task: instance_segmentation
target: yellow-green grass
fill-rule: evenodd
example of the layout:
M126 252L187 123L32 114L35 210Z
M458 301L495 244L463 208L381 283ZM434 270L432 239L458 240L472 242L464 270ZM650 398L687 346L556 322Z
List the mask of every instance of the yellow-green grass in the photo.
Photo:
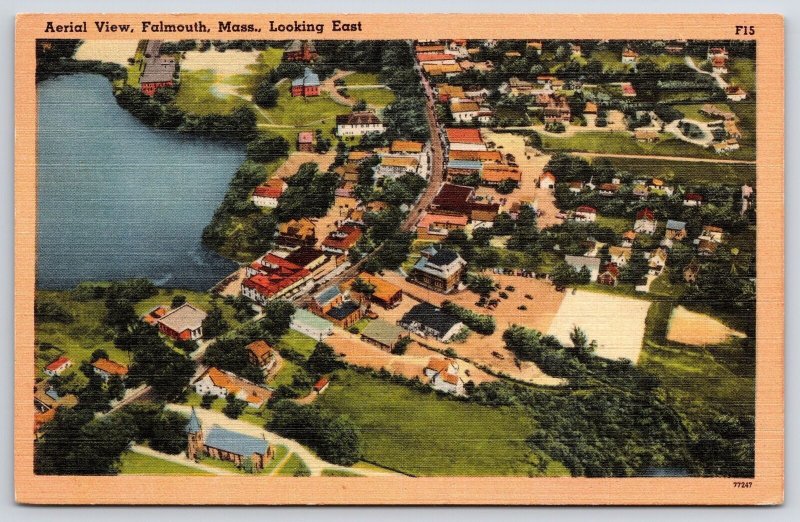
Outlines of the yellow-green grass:
M303 460L296 454L292 454L286 462L282 467L278 469L275 475L280 476L286 476L291 477L295 475L295 473L302 469L308 470L308 468Z
M657 376L678 410L704 411L703 403L723 412L739 415L753 415L755 397L754 374L754 359L739 340L715 346L688 346L666 340L665 337L673 304L669 302L654 302L648 313L643 348L639 361L640 368Z
M388 469L369 462L363 461L359 461L353 464L352 469L357 470L383 471L393 471Z
M396 97L393 91L389 89L376 88L374 89L352 89L348 91L349 98L350 97L357 100L363 101L369 105L381 108L386 106L395 101Z
M260 410L247 406L242 414L237 419L264 428L267 418L268 411L264 405ZM192 391L188 393L184 404L198 408L201 408L202 396ZM217 398L213 401L210 409L221 413L227 403L226 399Z
M631 229L633 225L632 220L628 218L605 216L598 215L596 221L597 226L611 228L615 233L621 234Z
M744 147L740 150L721 156L710 150L680 140L669 134L661 133L659 141L652 143L644 143L636 141L630 134L624 132L593 131L580 133L569 137L561 137L542 134L543 149L550 151L563 151L590 152L612 154L654 155L673 156L709 159L732 159L755 160L755 150L751 147Z
M218 459L210 457L200 457L200 463L206 466L220 469L226 471L238 474L251 474L246 472L240 468L234 463L230 461Z
M637 176L662 178L668 182L694 186L715 183L730 184L755 183L755 165L746 165L680 162L640 158L602 158L601 160L610 162L614 168L632 173ZM595 158L594 162L600 161Z
M316 347L317 341L310 337L294 330L289 329L280 339L277 346L278 349L289 349L306 357L310 356Z
M533 452L524 441L535 425L523 409L506 407L489 407L441 397L432 392L421 392L408 387L348 370L339 372L327 391L315 401L316 405L331 412L346 415L359 427L364 445L364 458L381 466L420 476L475 476L542 475L536 466L543 457L547 465L545 475L568 475L567 470L559 463L551 460L540 452Z
M211 473L195 468L155 457L132 452L124 452L120 459L120 464L119 473L125 475L195 475L208 476L212 475Z
M361 474L345 470L326 468L321 471L321 476L336 477L364 477Z
M37 322L34 327L37 341L36 358L37 376L44 377L43 368L59 356L64 355L72 361L74 365L64 373L80 372L78 368L81 362L89 360L93 351L97 349L104 349L112 360L126 365L130 363L130 358L128 353L115 347L113 343L113 332L102 323L106 311L104 301L100 299L82 301L74 300L68 290L53 291L49 290L36 290L37 300L44 302L53 302L63 307L74 319L72 323L66 324L51 322ZM45 343L56 346L58 350L42 350L41 345Z
M677 65L684 64L684 58L680 55L661 54L657 55L640 55L639 60L640 62L646 60L652 61L658 68L663 70L668 68L672 65Z
M292 97L288 86L285 82L278 86L279 92L277 106L266 110L272 123L279 125L289 125L301 128L305 127L322 128L333 128L335 124L335 116L349 112L350 108L333 101L326 92L316 97Z
M729 84L740 86L749 93L754 93L756 86L755 82L756 66L754 60L747 58L740 58L736 57L729 61L728 66L729 74L725 77Z
M196 71L182 71L178 91L175 100L175 104L186 113L201 115L216 114L228 114L238 107L253 105L241 98L220 92L216 86L221 83L219 78L210 70L200 70Z
M359 333L369 324L370 320L369 318L364 317L355 323L351 328L353 328L357 329Z
M275 453L272 459L266 464L264 468L261 472L263 474L270 474L282 460L286 457L289 452L288 448L282 444L274 446Z
M629 64L623 64L621 61L621 54L613 51L605 50L593 50L589 56L589 60L596 60L602 63L604 71L608 72L621 71L626 71L633 67Z
M232 75L225 78L225 82L239 87L238 93L248 95L252 95L255 89L264 77L281 62L283 53L283 49L274 48L270 48L260 52L255 64L248 65L247 68L250 72L246 74L242 74Z
M139 302L134 305L134 309L138 317L159 305L170 305L173 298L178 295L185 296L187 302L207 312L216 304L221 310L225 321L233 328L240 325L239 321L235 318L235 313L234 309L220 298L215 298L211 293L180 289L159 289L157 295L150 297Z
M291 385L294 376L301 368L295 363L287 359L283 359L281 366L278 372L268 381L268 385L273 388L277 388L282 385Z
M355 72L348 75L343 78L344 84L348 86L365 85L376 85L381 84L378 73L359 72Z

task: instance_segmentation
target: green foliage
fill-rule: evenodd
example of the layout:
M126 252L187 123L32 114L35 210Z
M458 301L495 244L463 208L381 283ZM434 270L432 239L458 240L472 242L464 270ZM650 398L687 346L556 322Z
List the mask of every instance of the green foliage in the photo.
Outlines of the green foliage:
M489 315L479 314L456 304L450 301L446 301L442 303L442 310L450 314L455 316L469 328L478 333L484 335L490 335L494 333L496 327L495 318Z
M264 377L260 368L252 363L249 356L249 352L246 347L249 340L238 337L233 338L221 338L216 340L207 347L203 357L203 361L207 366L214 367L234 373L250 381L262 385Z
M289 144L287 140L281 136L272 137L266 136L260 136L247 144L247 158L253 161L263 163L268 163L287 156L289 151Z
M303 217L320 217L325 215L335 200L335 191L338 185L338 176L330 172L322 173L318 171L318 165L314 163L306 163L301 165L296 174L287 180L288 188L280 198L278 206L275 210L276 215L281 222Z
M174 295L171 301L171 307L173 308L177 308L181 306L186 303L186 296L181 294L178 294Z
M398 340L395 344L394 348L392 349L392 353L396 355L402 355L406 353L408 346L412 343L412 338L409 336L405 336Z
M216 397L210 394L206 394L202 396L200 406L204 409L211 409L213 403L216 399Z
M230 326L223 317L222 311L218 306L214 305L208 313L202 324L204 338L214 338L228 331Z
M34 306L34 320L37 322L53 322L65 324L70 324L74 322L74 317L62 306L56 302L42 301L37 299Z
M507 348L513 352L519 359L532 361L547 374L553 376L574 377L583 374L585 369L577 359L574 352L567 351L554 336L542 335L541 332L516 325L512 325L502 335Z
M131 331L119 336L116 341L119 346L131 351L133 355L133 359L128 376L129 381L135 385L144 382L151 386L155 397L164 400L170 400L180 395L187 386L195 371L195 363L185 355L181 355L168 347L158 335L154 328L142 324L134 327Z
M269 79L265 79L257 86L253 96L253 102L263 108L269 108L277 106L279 94L278 91L274 85Z
M259 322L259 326L266 336L272 339L277 339L289 330L291 319L296 309L292 303L284 300L279 299L270 301L264 305L263 310L264 316Z
M352 465L361 458L362 448L360 433L350 420L345 417L329 413L314 406L299 405L289 401L280 401L274 405L272 416L267 424L267 429L296 440L314 449L321 458L333 463L343 465Z
M344 367L344 363L339 359L333 348L322 342L318 342L313 352L309 358L306 365L310 373L317 375L327 374L337 369Z
M247 402L244 401L237 398L232 394L228 394L225 406L223 407L222 412L228 417L232 419L236 419L243 413L246 406L247 406Z
M467 285L470 290L482 296L487 296L495 290L495 281L490 277L482 275L469 273L467 277Z

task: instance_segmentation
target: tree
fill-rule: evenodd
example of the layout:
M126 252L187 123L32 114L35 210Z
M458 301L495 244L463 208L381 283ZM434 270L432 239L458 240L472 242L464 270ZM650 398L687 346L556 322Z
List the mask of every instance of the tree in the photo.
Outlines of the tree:
M258 384L263 383L264 377L263 373L260 368L251 362L249 352L246 347L247 339L237 337L232 338L218 338L208 346L203 357L203 361L207 366L214 367L234 373L246 379Z
M307 362L307 369L313 374L320 375L329 373L344 366L331 346L319 341Z
M201 399L201 403L200 404L201 408L206 409L211 409L212 405L216 398L216 397L210 394L204 394Z
M222 310L215 304L208 313L202 324L203 334L205 338L214 338L224 333L229 329L229 325L223 317Z
M90 359L90 363L93 363L100 359L106 359L110 358L106 350L102 349L97 349L92 352Z
M228 394L226 404L223 408L222 412L229 418L236 419L242 414L247 403L237 398L232 394Z
M366 302L369 303L376 289L376 286L364 280L359 277L357 277L354 281L350 289L354 292L361 294Z
M596 341L589 342L585 332L577 326L574 326L573 330L570 334L570 339L573 344L577 358L582 361L585 362L593 356L597 346Z
M284 334L289 328L291 324L291 319L295 312L296 308L291 302L279 299L267 302L264 306L263 311L264 316L259 322L260 327L267 337L276 339Z
M110 400L121 400L124 396L125 392L125 388L124 384L122 380L119 376L113 376L109 378L106 384L107 393Z
M273 137L261 136L247 144L247 156L250 160L262 163L268 163L288 155L289 148L289 144L287 140L281 136Z
M161 452L174 455L185 451L187 446L186 427L188 421L188 417L178 412L164 409L155 419L153 423L153 431L150 440L150 447L155 450Z
M576 282L579 273L571 266L564 262L558 262L553 268L550 274L550 279L556 287L562 289Z
M404 336L396 342L391 352L396 355L404 355L409 345L411 344L412 340L410 336Z
M171 301L171 308L177 308L181 306L186 303L187 299L185 295L179 294L175 294L177 295L174 295Z
M119 331L126 329L130 325L136 322L137 318L132 304L130 300L123 298L111 298L106 301L106 309L105 324Z
M133 361L131 365L128 378L133 383L146 383L152 387L154 396L161 400L171 400L181 394L188 384L195 371L195 363L185 355L179 354L168 347L156 336L154 340L141 340L141 344L137 345L133 354Z
M367 108L367 104L365 100L361 99L360 99L353 105L352 110L355 112L361 111L365 111Z
M253 95L253 102L263 108L276 107L279 96L278 91L273 83L268 79L264 79L258 85Z

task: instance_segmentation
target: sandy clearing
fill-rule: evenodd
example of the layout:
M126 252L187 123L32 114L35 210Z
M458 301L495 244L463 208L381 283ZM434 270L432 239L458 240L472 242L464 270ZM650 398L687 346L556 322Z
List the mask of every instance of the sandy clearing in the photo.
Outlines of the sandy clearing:
M393 355L373 345L361 340L359 336L337 328L331 336L326 339L326 343L332 346L337 353L342 354L348 364L371 368L376 370L385 369L391 373L401 375L410 379L417 377L423 382L427 382L428 378L424 374L424 369L427 365L431 357L443 357L438 353L415 343L410 344L405 355ZM495 377L483 371L466 361L459 360L459 374L466 383L471 380L477 384L497 379Z
M538 180L551 156L546 154L535 155L533 149L526 147L522 136L509 133L496 133L488 129L482 128L481 132L485 141L491 141L496 144L496 148L504 154L512 154L522 171L522 178L519 188L507 195L501 195L492 187L480 187L476 190L476 194L492 201L499 202L503 211L507 211L516 203L522 201L537 201L537 206L542 214L537 222L539 229L561 223L554 215L559 211L555 204L555 197L552 191L538 188Z
M645 321L651 302L646 300L593 292L579 290L567 292L555 318L547 332L557 338L565 345L571 346L569 334L576 325L582 329L590 340L596 340L598 344L597 355L610 359L627 359L636 364L640 354L645 328Z
M115 63L127 67L129 58L133 58L136 52L138 41L132 41L94 40L84 40L76 52L75 57L76 60L98 60L106 62Z
M227 296L238 297L241 291L241 286L246 274L244 266L234 271L235 276L231 278L229 282L219 289L220 295Z
M205 52L195 51L186 51L181 61L181 69L190 71L207 70L212 70L215 74L222 75L244 75L253 73L247 66L256 64L260 53L257 51L251 51L247 52L234 49L228 49L224 53L211 50Z
M685 344L699 346L709 344L717 344L725 342L731 337L745 338L747 334L731 329L718 320L705 314L690 311L682 306L678 306L673 309L670 318L667 335L668 340Z
M309 162L317 163L321 172L326 171L335 159L336 153L333 149L324 154L319 154L308 152L301 152L297 151L290 154L288 158L274 172L273 177L285 179L295 175L302 164ZM299 133L302 129L298 128Z
M404 297L399 306L391 310L373 307L380 317L394 323L420 301L426 301L439 306L445 299L479 313L493 315L496 320L496 331L488 336L472 332L463 343L442 343L434 339L411 335L415 340L436 350L453 349L459 356L520 381L550 386L563 384L562 380L545 374L535 364L525 362L518 366L513 353L506 349L502 337L503 332L513 324L519 324L542 331L546 331L559 308L564 293L557 292L549 283L531 278L488 274L504 287L511 285L517 288L514 292L508 292L509 298L501 301L497 308L492 311L477 306L478 295L469 290L447 295L429 290L407 281L397 272L388 272L382 277L403 289ZM521 311L516 308L524 304L528 310ZM499 353L503 358L499 358L491 352ZM524 298L527 293L534 299Z

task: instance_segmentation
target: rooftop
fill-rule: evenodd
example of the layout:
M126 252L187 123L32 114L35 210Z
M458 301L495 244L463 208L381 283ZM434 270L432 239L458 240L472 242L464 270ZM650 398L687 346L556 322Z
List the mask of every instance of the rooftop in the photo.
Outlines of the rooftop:
M400 322L402 324L418 323L437 332L441 336L445 334L461 322L457 317L448 314L431 304L426 302L422 302L409 310L402 318Z
M372 339L384 345L391 345L406 333L403 328L395 324L390 323L381 319L376 319L369 322L365 328L361 331L361 335L367 338Z
M202 322L206 317L206 313L188 303L186 303L172 310L162 317L159 322L171 330L179 333L188 330L194 330L202 327Z
M269 447L269 443L264 439L251 436L223 428L215 424L205 437L205 445L211 447L233 454L245 456L250 456L254 454L263 455L267 454Z

